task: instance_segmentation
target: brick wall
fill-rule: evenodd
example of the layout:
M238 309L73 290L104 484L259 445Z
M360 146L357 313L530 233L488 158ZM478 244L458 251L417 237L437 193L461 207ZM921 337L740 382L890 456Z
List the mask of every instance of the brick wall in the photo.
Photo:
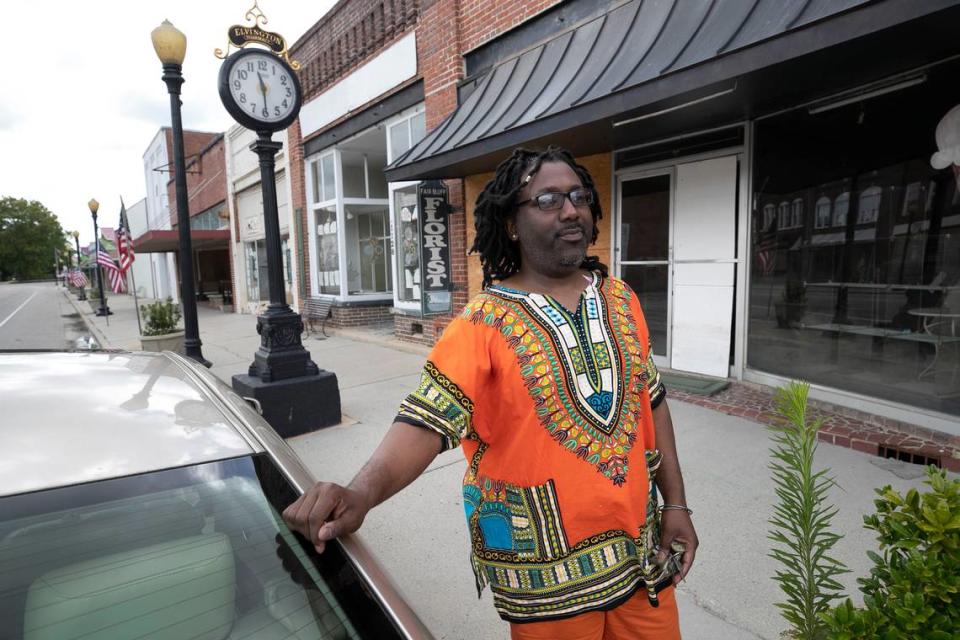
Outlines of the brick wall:
M460 24L461 52L466 53L558 3L563 0L460 0Z
M463 62L461 57L459 0L436 0L432 2L424 2L421 11L421 18L417 27L417 54L418 72L423 77L426 115L426 126L428 131L434 128L456 108L457 104L456 84L463 78Z
M195 215L226 199L225 151L222 134L191 131L183 131L184 153L187 173L186 177L190 216ZM172 130L165 129L170 162L167 186L171 225L176 229L177 223L177 209L174 174L172 139ZM210 145L219 136L219 141Z
M292 58L300 62L302 66L299 73L305 101L324 90L349 73L417 23L421 0L341 0L290 48Z
M328 326L341 327L356 327L389 322L393 316L392 309L392 303L384 303L383 305L347 306L339 306L335 305L331 307L331 317L328 321Z
M300 222L299 227L303 232L298 239L299 244L297 251L299 262L298 277L303 279L304 285L305 297L309 297L312 291L309 252L309 234L315 233L308 223L306 193L305 170L299 118L288 129L288 170L291 188L291 234L297 227L292 218L295 214L300 216Z
M612 178L612 155L607 153L576 158L589 172L594 181L599 196L603 217L599 223L599 236L596 244L589 247L588 254L598 255L601 261L610 267L612 224L611 182ZM483 187L493 176L493 172L469 176L464 179L466 203L466 248L471 247L476 236L474 213L476 199ZM478 254L473 254L467 258L466 271L469 295L471 298L481 292L482 272Z

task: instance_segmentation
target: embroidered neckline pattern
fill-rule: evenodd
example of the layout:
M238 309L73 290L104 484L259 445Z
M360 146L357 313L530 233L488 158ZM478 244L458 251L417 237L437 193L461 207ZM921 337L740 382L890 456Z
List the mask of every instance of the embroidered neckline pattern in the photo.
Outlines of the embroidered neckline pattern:
M572 314L550 297L497 286L490 287L463 310L462 317L476 324L484 324L497 330L517 357L520 373L534 403L539 421L557 442L579 458L594 466L617 487L625 484L628 470L628 454L636 439L641 416L641 397L648 375L636 334L637 326L629 307L631 292L617 279L602 279L594 273L594 278L584 291L577 312Z

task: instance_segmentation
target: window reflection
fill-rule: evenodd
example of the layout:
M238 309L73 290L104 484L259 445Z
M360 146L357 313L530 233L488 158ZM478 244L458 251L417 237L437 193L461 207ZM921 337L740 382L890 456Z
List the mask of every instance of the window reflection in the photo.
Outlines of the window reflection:
M417 202L417 187L414 185L394 191L394 209L397 218L395 224L398 231L398 238L397 255L399 275L397 296L400 301L416 301L420 299L420 267L419 234Z
M939 66L924 84L866 101L813 115L802 109L757 123L756 183L765 189L755 195L747 366L828 386L960 416L960 193L952 141L960 141L960 108L951 80L960 68L953 63Z

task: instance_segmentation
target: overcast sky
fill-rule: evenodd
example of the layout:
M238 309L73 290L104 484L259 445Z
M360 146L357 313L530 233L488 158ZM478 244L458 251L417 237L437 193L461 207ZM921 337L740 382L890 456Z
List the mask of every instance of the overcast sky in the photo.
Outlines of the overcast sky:
M104 0L71 3L64 0L19 0L4 3L4 48L8 53L0 99L0 197L11 196L40 201L57 216L66 231L79 230L82 244L93 240L93 229L87 203L92 196L102 203L97 221L106 226L117 226L121 195L128 207L145 196L142 156L160 126L170 126L169 98L161 78L162 68L151 45L150 32L166 18L188 37L182 91L184 128L208 131L225 131L232 123L217 95L216 81L221 61L212 54L215 48L226 48L228 26L245 23L244 16L253 0L169 0L162 2ZM265 28L283 35L290 46L334 4L336 0L258 0L269 21Z

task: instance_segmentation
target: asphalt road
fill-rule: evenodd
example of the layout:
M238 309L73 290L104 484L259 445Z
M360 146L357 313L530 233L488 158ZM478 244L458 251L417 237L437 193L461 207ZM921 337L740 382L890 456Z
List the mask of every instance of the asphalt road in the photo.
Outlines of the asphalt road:
M0 350L51 349L56 350L86 348L90 337L85 324L80 316L64 297L63 289L52 282L0 284Z

